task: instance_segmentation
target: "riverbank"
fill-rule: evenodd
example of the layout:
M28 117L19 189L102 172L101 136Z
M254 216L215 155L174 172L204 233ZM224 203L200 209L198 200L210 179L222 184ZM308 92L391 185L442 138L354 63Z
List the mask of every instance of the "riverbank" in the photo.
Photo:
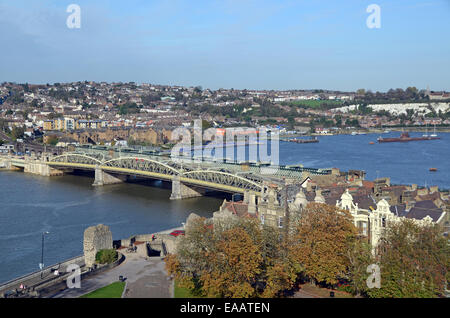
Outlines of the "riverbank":
M162 272L166 276L163 262L161 262L165 255L162 249L160 257L153 258L148 256L148 250L140 247L144 247L140 241L152 241L154 236L160 241L163 236L170 240L170 233L176 230L182 230L184 227L177 227L149 234L141 235L134 235L129 238L121 240L122 247L118 249L119 253L119 259L115 262L111 264L101 266L93 271L85 268L84 255L79 256L45 268L41 271L37 271L14 279L10 281L0 284L0 298L12 298L47 297L55 298L66 297L78 297L96 290L116 281L120 275L131 279L130 284L135 283L141 284L142 279L146 280L149 273L144 273L147 275L142 276L142 269L155 266L151 273L158 272L160 281ZM81 272L82 288L73 290L68 289L65 282L71 273L67 270L70 265L76 265L80 267ZM123 248L134 241L138 249L138 253L130 253ZM129 287L124 293L124 295L134 295L133 298L141 293L141 288L135 288L132 294ZM122 273L116 276L116 271ZM173 248L170 243L166 241L167 244ZM111 270L117 267L121 267L116 270ZM19 288L26 285L25 289ZM159 294L154 291L153 295Z

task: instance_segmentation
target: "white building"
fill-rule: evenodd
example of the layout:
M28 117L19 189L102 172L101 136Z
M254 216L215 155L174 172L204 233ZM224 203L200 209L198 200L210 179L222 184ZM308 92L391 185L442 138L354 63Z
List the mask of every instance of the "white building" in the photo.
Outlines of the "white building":
M397 215L391 211L389 203L384 199L380 200L376 205L376 209L368 210L358 207L358 203L354 203L352 196L347 189L342 195L340 200L336 201L336 206L344 210L348 210L354 218L354 224L359 230L361 235L368 237L368 239L374 250L374 251L387 226L391 222L397 222L407 217ZM429 215L427 215L421 219L413 218L408 218L419 224L428 225L434 223L433 218ZM446 212L444 210L442 214L435 223L439 223L439 221L445 217Z

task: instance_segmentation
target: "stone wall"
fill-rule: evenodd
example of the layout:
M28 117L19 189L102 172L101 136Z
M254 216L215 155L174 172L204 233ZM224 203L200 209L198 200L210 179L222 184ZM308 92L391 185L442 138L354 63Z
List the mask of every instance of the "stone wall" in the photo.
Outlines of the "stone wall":
M84 235L84 249L85 263L87 267L92 267L95 262L95 257L98 251L104 249L112 249L113 245L112 234L109 227L105 225L101 224L99 225L90 227L85 230Z

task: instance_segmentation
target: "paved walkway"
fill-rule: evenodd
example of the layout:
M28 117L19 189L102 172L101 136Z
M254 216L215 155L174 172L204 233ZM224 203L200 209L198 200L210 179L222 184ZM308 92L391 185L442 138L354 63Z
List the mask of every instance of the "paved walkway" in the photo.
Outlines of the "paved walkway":
M157 257L147 258L131 253L125 253L126 260L120 265L112 269L81 281L81 289L67 289L53 296L53 298L76 298L110 284L114 282L118 281L120 274L126 278L126 288L123 297L128 298L172 298L172 284L164 268L164 261Z

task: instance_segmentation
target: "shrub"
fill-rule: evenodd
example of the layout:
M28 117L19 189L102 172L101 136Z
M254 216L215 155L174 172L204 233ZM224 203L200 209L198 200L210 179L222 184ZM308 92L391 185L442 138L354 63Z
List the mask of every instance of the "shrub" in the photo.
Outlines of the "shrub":
M99 251L98 251L96 255L96 263L101 264L110 264L114 262L118 259L118 254L116 250L112 249L104 249Z
M349 293L353 293L354 291L352 287L348 284L339 284L337 288L338 291L341 291Z

